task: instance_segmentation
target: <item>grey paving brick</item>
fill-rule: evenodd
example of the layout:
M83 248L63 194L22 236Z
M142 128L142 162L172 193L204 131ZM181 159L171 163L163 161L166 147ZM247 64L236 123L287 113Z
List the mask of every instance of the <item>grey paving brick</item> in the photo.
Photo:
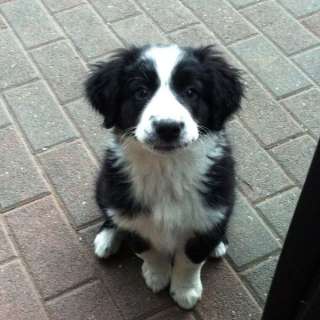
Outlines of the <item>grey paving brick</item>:
M73 143L65 144L57 148L56 149L40 155L41 162L49 177L52 182L54 187L71 215L74 225L78 227L100 217L101 215L96 205L94 198L94 193L95 177L97 169L85 149L80 142L75 142Z
M275 2L270 2L266 1L259 4L242 10L241 13L246 17L254 24L275 43L288 55L293 54L313 46L320 41L315 37L296 20L283 9L280 5Z
M10 258L15 256L15 254L12 246L5 232L5 230L2 224L0 222L0 263Z
M279 0L280 3L290 11L297 17L299 17L307 15L317 11L320 10L320 2L317 0Z
M3 102L0 99L0 127L4 126L10 123L10 121L6 110Z
M320 85L320 47L318 47L314 49L311 49L300 54L293 58L294 61L319 85Z
M273 98L268 92L264 90L258 82L254 80L251 76L247 75L245 78L247 87L246 96L242 103L242 109L239 115L240 117L262 142L267 146L276 142L284 139L300 132L302 132L302 128L297 125L290 116Z
M196 26L191 26L181 30L170 33L169 37L177 44L181 46L190 46L211 45L217 42L215 38L206 28L201 25L194 25Z
M248 6L259 2L262 0L229 0L229 2L233 4L237 9L244 8L242 7Z
M312 89L302 93L295 96L290 97L282 101L283 105L294 114L297 119L301 122L304 127L312 133L315 137L320 137L320 114L319 110L320 92L318 89Z
M76 46L85 58L90 59L107 53L121 46L120 42L117 40L107 27L88 5L83 5L67 11L58 13L56 16L58 21Z
M18 244L21 253L36 284L44 298L49 298L56 295L65 290L83 282L92 277L93 273L93 268L88 262L84 255L76 237L64 221L61 214L52 197L47 197L12 211L6 215L6 221Z
M70 114L72 119L80 130L82 135L83 135L90 146L95 152L99 159L102 160L109 140L110 140L110 132L104 128L102 126L103 121L101 116L92 110L92 109L84 99L81 99L66 105L66 107Z
M54 0L42 0L49 9L51 11L55 12L70 8L78 5L85 2L84 0L58 0L60 1Z
M48 319L32 288L28 279L20 264L15 262L5 266L0 266L0 302L1 318L8 320L48 320Z
M184 311L175 307L174 307L159 313L147 319L148 320L178 320L176 319L183 320L195 320L195 318L191 312Z
M281 55L277 49L262 36L258 36L253 38L239 42L230 46L233 51L247 66L274 95L279 98L289 94L295 91L306 87L310 85L309 81L306 78L296 67L291 64Z
M209 1L205 0L200 0L196 1L190 0L182 0L188 7L192 9L199 18L206 23L206 24L215 34L221 38L224 43L229 44L238 40L246 38L256 33L254 29L232 8L230 4L223 0L213 0Z
M160 32L156 27L151 21L151 20L143 15L132 17L127 19L113 23L112 26L118 35L126 44L133 45L142 45L152 43L167 43L168 41Z
M204 288L202 299L196 309L203 320L256 320L260 319L261 312L257 304L247 291L238 277L225 261L222 261L218 263L206 263L202 273Z
M180 28L188 24L193 23L197 21L195 17L177 0L157 0L153 1L143 0L136 0L144 9L157 23L165 32L169 32L175 29Z
M39 81L13 89L5 93L5 96L15 115L32 146L34 151L38 151L72 138L76 137L78 135L70 125L66 118L60 110L57 104L43 83Z
M258 204L257 207L265 218L272 225L274 230L279 234L282 239L284 239L286 235L299 197L300 193L300 188L295 188L288 191L279 194Z
M272 153L273 153L275 157L284 168L302 184L306 177L316 145L314 141L308 136L303 136L298 138L291 140L283 144L272 149Z
M50 16L46 12L37 0L16 0L5 3L1 7L2 11L12 27L16 32L26 47L29 48L58 38L62 36Z
M234 214L231 220L228 232L228 237L230 244L228 254L237 268L240 268L249 263L262 257L267 255L277 249L279 245L269 231L261 221L254 209L249 204L242 195L238 193L234 210Z
M73 49L65 42L61 41L62 42L55 43L33 50L32 54L40 69L56 94L59 100L64 103L81 96L83 93L83 82L87 74L85 67L82 64L79 57Z
M110 295L102 285L100 282L95 282L83 286L71 292L66 296L60 297L47 305L47 309L51 320L64 320L68 319L77 320L82 320L86 319L91 320L103 320L107 319L114 320L118 320L122 319L121 315L111 300Z
M16 133L12 127L7 127L0 130L0 185L2 186L0 189L0 204L2 208L13 206L19 202L27 200L48 191L47 187L21 140L17 137Z
M279 257L270 257L265 261L254 268L247 273L244 276L258 296L261 302L264 304L266 300L271 284L277 263Z
M37 77L37 74L34 68L24 54L21 47L17 43L12 33L8 29L0 30L0 63L1 67L0 78L0 89L6 88L10 86L17 85L28 81Z
M241 124L236 121L232 121L228 126L228 130L230 138L234 147L234 155L237 166L237 174L239 178L239 184L249 198L256 200L265 197L293 184L292 183L280 168L264 149L260 147L256 141Z
M301 20L301 23L304 25L316 35L320 38L320 11L306 18Z
M112 22L116 20L122 19L129 16L140 13L139 12L139 11L132 1L130 0L107 0L109 1L101 0L91 0L92 3L96 8L104 19L108 22Z

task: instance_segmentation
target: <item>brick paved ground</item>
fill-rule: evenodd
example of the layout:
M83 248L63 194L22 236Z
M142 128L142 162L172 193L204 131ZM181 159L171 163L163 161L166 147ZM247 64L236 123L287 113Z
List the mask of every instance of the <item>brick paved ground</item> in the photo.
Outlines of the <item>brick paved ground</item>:
M41 319L66 320L167 319L212 320L259 319L274 268L320 132L320 44L320 2L316 0L180 0L27 0L0 0L0 319L13 320ZM107 137L100 127L101 119L90 111L83 97L82 82L91 63L104 58L114 49L131 43L140 44L147 42L175 42L183 45L216 44L232 62L244 70L248 88L242 111L228 126L238 162L238 194L235 214L230 230L231 247L226 261L207 263L203 275L205 288L204 297L194 312L183 312L174 306L166 293L153 296L143 283L139 270L140 262L124 250L120 255L105 263L97 261L92 254L91 245L94 234L102 219L93 200L92 185Z

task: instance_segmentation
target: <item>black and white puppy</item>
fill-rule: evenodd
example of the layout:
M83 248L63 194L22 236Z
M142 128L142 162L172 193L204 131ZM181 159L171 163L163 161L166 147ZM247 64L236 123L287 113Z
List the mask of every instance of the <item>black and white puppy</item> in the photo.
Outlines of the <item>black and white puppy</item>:
M108 149L97 183L97 201L104 214L106 220L94 241L96 256L105 257L116 252L124 236L130 242L135 253L143 260L142 273L148 287L156 293L170 284L170 294L181 308L191 309L201 297L202 291L200 272L205 260L210 256L220 257L226 253L227 245L225 235L227 223L232 211L234 199L234 163L224 129L225 122L240 106L243 89L238 70L229 65L212 47L188 48L169 45L125 49L118 51L109 61L96 65L86 84L86 95L94 109L103 115L105 128L113 128L113 141Z

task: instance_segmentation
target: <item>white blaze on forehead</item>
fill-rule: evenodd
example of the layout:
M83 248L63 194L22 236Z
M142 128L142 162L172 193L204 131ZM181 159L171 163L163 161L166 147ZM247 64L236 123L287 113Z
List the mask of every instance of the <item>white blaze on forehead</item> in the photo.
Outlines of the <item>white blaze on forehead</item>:
M167 85L169 82L173 71L175 67L181 59L183 55L183 51L179 47L175 45L169 45L171 46L157 47L152 47L145 52L145 57L153 61L155 65L156 70L161 83L161 85Z

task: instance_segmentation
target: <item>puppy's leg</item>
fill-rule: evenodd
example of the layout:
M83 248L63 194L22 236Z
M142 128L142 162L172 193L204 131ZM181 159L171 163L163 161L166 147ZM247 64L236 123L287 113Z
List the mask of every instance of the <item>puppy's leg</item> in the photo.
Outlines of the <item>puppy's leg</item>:
M228 243L229 245L227 238L224 236L222 240L216 245L210 254L210 257L217 258L221 258L226 255L228 248Z
M172 273L171 282L170 293L172 297L180 307L185 309L189 309L193 308L201 297L202 293L201 271L204 261L200 262L194 262L187 256L185 252L179 250L175 256L173 269Z
M137 235L132 233L131 238L131 245L133 249L137 256L143 260L142 269L142 274L146 284L154 293L158 292L167 287L170 281L171 271L171 260L170 256L159 252L151 247L150 243L149 243Z
M112 224L107 220L101 227L95 238L94 243L94 249L95 255L99 257L100 258L107 258L111 255L116 253L118 250L121 244L122 239L122 235L121 233L116 226Z

